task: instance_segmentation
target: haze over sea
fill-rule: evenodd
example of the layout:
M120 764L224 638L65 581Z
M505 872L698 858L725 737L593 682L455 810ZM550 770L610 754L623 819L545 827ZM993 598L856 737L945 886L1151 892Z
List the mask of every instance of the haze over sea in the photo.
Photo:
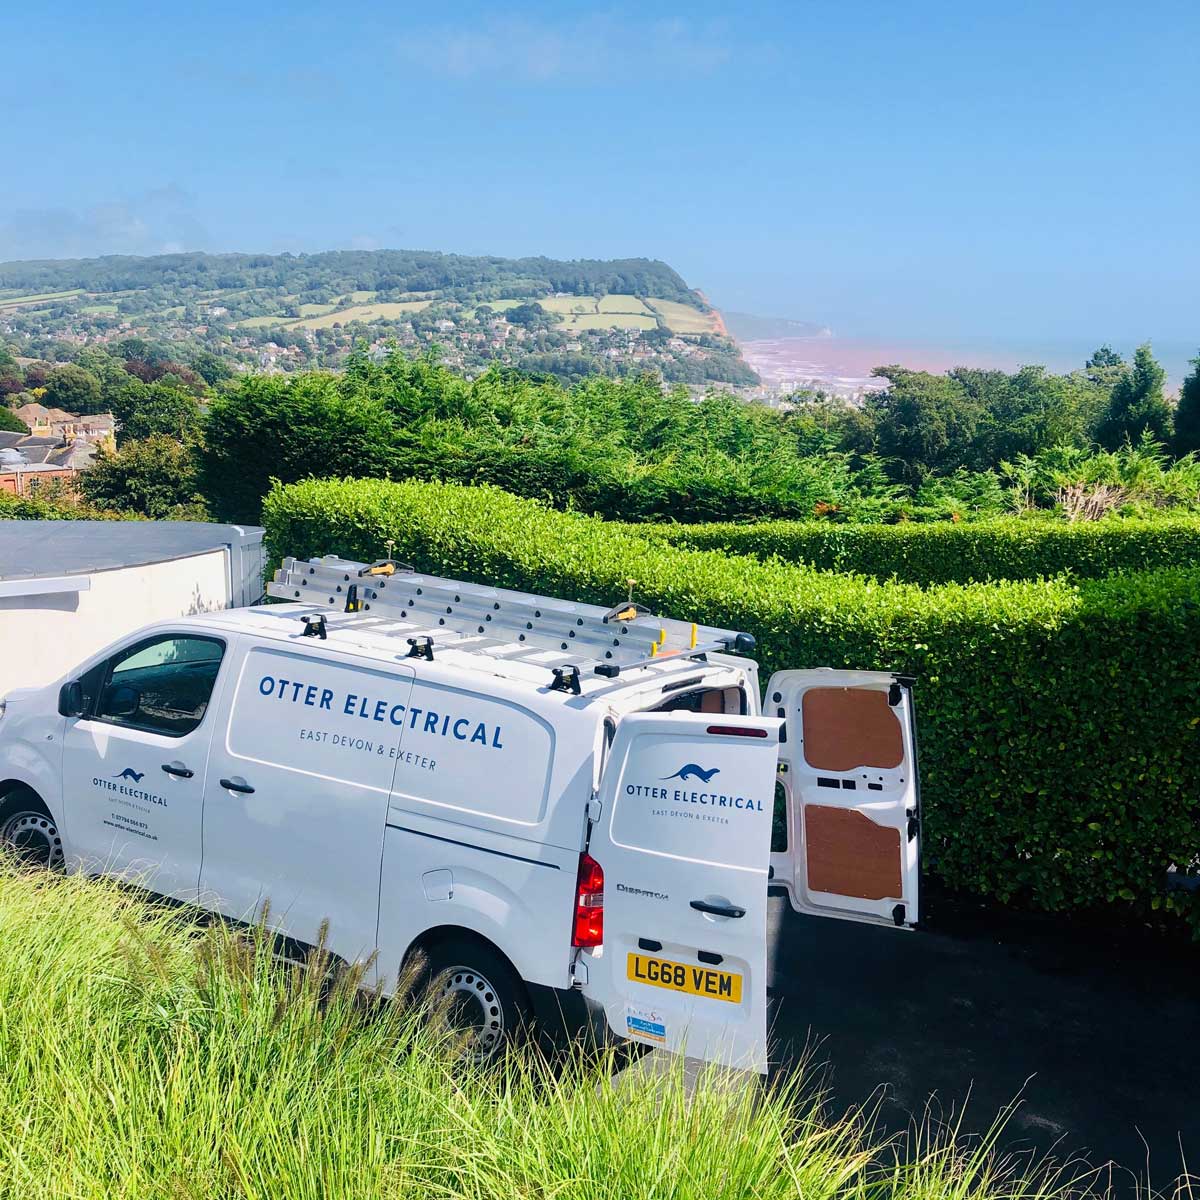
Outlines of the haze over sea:
M887 337L844 337L836 335L749 339L740 342L745 359L770 388L791 387L810 380L827 380L850 389L867 382L874 367L898 363L910 369L943 372L960 366L1011 371L1026 365L1042 365L1055 374L1079 369L1105 339L989 339L934 341L901 340ZM1200 346L1178 341L1152 341L1154 355L1167 372L1167 389L1174 394L1191 369L1190 360L1200 355ZM1130 362L1136 344L1125 339L1111 339L1107 342Z

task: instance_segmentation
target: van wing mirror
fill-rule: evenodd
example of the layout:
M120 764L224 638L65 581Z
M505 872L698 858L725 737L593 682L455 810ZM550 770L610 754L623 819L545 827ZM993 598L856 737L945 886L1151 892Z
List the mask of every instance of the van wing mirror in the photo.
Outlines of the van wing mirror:
M73 680L64 684L59 692L58 710L60 714L66 717L78 717L84 715L85 707L82 683L78 680Z

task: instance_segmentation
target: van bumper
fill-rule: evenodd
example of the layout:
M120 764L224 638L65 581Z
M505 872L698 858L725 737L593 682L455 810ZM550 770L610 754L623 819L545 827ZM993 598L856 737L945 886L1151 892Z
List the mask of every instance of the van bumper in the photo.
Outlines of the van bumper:
M613 1041L602 1006L595 1000L577 989L559 989L543 985L527 984L534 1016L538 1042L548 1048L563 1048L570 1042L582 1041L587 1044L601 1045Z

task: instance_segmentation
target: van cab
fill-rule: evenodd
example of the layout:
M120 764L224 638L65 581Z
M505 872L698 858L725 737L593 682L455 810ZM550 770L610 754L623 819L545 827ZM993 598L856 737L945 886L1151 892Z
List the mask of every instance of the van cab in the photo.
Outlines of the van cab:
M332 558L285 562L267 591L285 602L158 623L120 640L50 687L9 693L0 716L0 840L48 865L120 877L243 922L264 918L281 937L373 965L367 982L390 994L405 964L419 953L484 1059L553 1008L583 1008L613 1036L761 1072L767 1068L767 885L783 887L798 912L912 928L918 915L919 804L910 680L875 671L787 670L772 675L761 698L749 635L658 618L631 601L606 609L423 575L389 560L371 565Z

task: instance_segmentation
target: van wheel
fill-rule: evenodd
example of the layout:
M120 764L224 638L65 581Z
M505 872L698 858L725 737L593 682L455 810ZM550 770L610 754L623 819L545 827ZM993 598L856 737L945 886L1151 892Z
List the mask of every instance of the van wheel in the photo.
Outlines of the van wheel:
M64 857L61 839L55 820L29 790L19 789L0 802L0 845L18 860L26 864L55 870L62 866Z
M521 1041L527 1028L531 1010L524 985L507 960L493 948L483 942L464 937L454 937L434 944L427 952L428 997L436 1005L447 1004L447 1020L452 1029L467 1035L466 1055L474 1062L484 1065L496 1061L505 1051Z

